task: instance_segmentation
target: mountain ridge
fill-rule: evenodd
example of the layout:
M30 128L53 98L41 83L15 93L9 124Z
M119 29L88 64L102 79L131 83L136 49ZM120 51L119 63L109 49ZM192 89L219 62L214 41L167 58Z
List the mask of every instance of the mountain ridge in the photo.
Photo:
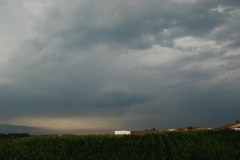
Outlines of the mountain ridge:
M36 134L50 134L55 132L52 130L39 127L34 127L22 125L6 124L0 124L0 133L6 133L4 134L11 133L27 133L35 135Z

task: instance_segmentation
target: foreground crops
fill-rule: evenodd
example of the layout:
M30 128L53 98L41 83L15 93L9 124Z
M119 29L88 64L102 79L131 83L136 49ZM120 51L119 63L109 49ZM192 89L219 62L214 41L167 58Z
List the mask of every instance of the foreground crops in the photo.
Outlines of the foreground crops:
M158 160L162 159L169 160L167 159L204 160L231 160L229 159L235 160L240 158L240 132L232 131L191 131L187 132L162 132L158 134L118 136L110 135L99 135L77 136L37 136L28 138L16 139L13 140L9 139L0 139L0 159L3 160L77 160L81 159L86 160L92 159L97 160L105 159L103 160Z

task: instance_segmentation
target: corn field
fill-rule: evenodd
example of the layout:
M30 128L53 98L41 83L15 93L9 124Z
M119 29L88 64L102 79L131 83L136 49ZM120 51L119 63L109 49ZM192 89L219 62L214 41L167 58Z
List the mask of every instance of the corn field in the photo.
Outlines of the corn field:
M66 135L60 136L56 135L42 136L33 136L25 138L13 139L0 139L0 160L183 160L229 160L233 160L240 159L240 132L236 131L188 131L186 132L160 132L156 134L136 135L126 135L122 136L108 135L80 135L76 136L72 135Z

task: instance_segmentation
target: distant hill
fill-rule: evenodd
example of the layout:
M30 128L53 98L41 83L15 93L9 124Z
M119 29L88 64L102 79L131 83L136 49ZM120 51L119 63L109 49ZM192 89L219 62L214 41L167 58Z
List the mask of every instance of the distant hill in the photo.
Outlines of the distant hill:
M4 124L0 124L0 133L28 133L33 135L44 134L50 134L55 132L52 130L42 128L38 127L21 126L20 125Z

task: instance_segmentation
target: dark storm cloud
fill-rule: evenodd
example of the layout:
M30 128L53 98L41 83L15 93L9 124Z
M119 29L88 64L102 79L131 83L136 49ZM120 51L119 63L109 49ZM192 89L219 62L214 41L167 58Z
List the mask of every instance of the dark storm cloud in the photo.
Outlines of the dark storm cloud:
M185 125L189 121L196 125L207 124L208 120L214 122L211 124L221 123L221 114L225 121L237 117L239 101L236 97L239 92L239 37L239 27L240 5L237 0L227 1L205 0L201 1L187 0L178 1L174 0L168 1L155 0L125 1L91 0L78 2L71 0L67 2L63 1L20 3L16 7L24 13L19 12L17 24L21 23L18 31L12 29L8 36L17 38L16 44L11 47L11 43L2 47L10 50L12 54L5 54L1 53L3 58L0 62L0 103L1 111L0 115L2 121L10 121L15 118L28 117L34 118L39 117L67 118L72 117L115 117L121 119L126 126L152 127L154 123L163 128L173 125ZM14 1L10 4L5 3L3 7L12 8ZM0 27L3 32L7 29L7 24ZM228 118L222 114L234 115ZM175 117L168 124L169 117ZM20 32L24 30L23 34L14 34ZM32 6L36 7L37 11L33 10ZM6 8L4 12L8 13Z
M217 12L211 12L211 9L218 7L222 3L210 2L206 1L193 3L184 3L160 1L139 1L136 3L125 1L115 1L111 2L104 0L106 1L86 1L79 4L73 1L71 5L67 5L63 8L61 3L48 8L43 12L43 16L35 20L34 29L48 41L58 41L58 42L62 49L70 50L69 49L90 47L97 44L102 43L110 45L123 45L132 48L140 48L138 49L148 48L156 44L162 44L171 43L172 39L184 35L188 35L199 36L208 34L213 28L220 25L225 22L226 18L225 14ZM164 34L164 30L168 30L172 32Z
M124 107L129 106L135 104L143 104L147 102L148 101L148 97L143 95L133 95L119 91L118 92L114 92L108 93L103 95L97 99L93 99L93 101L94 101L92 105L94 106L94 102L96 106L103 107L103 106L106 107L112 106L113 107Z
M233 41L230 45L229 47L232 48L232 47L235 48L239 48L240 44L240 37L237 37L235 41L234 39Z

